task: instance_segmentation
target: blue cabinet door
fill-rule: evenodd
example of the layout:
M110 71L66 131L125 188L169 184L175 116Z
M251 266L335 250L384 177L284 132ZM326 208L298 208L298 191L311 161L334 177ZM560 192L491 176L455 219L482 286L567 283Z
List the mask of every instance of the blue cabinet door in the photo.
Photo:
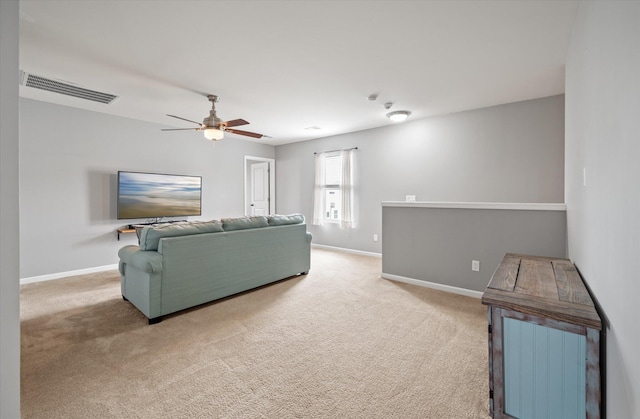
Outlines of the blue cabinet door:
M536 418L586 418L586 336L515 319L504 317L503 322L504 399L505 405L505 413L519 419Z

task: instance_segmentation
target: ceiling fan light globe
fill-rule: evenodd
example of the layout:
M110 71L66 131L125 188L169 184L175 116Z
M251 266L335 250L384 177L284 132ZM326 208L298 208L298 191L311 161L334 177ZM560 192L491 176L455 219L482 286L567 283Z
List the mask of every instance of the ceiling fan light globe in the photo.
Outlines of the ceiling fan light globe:
M209 140L215 140L215 141L223 139L224 134L222 130L216 129L214 128L204 129L204 136Z

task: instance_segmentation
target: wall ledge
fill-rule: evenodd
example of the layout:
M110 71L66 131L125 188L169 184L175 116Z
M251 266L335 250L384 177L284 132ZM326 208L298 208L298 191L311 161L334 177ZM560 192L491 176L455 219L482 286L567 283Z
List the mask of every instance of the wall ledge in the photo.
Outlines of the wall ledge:
M511 203L489 202L438 202L418 201L414 202L400 201L382 201L381 207L432 208L459 209L488 209L521 210L532 210L555 211L566 211L566 203Z

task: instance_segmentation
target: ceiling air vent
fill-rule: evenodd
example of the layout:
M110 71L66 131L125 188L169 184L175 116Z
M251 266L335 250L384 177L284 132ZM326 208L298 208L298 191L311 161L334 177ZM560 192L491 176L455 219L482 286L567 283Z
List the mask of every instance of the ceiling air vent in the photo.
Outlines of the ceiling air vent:
M118 97L117 96L102 92L87 89L67 83L39 76L24 72L21 72L21 83L23 86L35 88L61 94L105 104L109 104Z

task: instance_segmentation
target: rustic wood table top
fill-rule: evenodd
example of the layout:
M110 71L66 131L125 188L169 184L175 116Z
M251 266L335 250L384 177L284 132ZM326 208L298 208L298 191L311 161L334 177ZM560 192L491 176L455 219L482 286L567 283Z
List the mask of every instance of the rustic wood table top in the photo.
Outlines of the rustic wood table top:
M542 316L565 322L598 330L602 329L601 320L596 310L592 299L583 281L574 265L567 259L551 258L507 253L496 270L482 297L482 303L487 305L514 310L527 314Z

